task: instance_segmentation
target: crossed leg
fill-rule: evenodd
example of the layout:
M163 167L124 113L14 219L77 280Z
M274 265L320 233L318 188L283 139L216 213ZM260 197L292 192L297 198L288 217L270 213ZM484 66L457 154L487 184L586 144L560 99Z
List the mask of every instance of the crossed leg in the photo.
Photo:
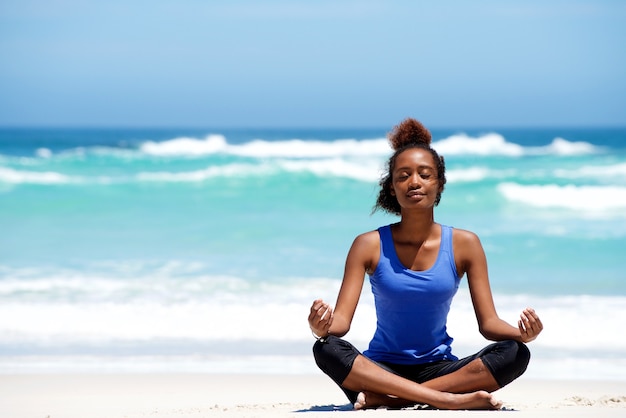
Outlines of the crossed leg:
M502 405L489 392L497 390L499 386L489 371L480 359L476 359L456 371L420 384L404 378L388 371L363 356L359 354L355 359L351 370L341 386L360 393L354 405L356 409L371 408L381 406L400 407L423 403L442 409L499 409Z

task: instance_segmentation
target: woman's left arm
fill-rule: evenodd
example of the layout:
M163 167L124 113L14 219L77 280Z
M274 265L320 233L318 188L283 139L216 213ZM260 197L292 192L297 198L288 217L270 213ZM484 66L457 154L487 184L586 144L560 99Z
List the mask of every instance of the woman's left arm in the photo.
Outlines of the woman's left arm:
M455 229L453 239L456 265L459 275L467 274L467 278L472 301L480 332L486 339L497 341L511 339L527 343L534 340L543 328L541 320L532 308L527 308L522 311L516 328L499 317L495 308L488 275L487 261L483 248L477 235L468 231Z

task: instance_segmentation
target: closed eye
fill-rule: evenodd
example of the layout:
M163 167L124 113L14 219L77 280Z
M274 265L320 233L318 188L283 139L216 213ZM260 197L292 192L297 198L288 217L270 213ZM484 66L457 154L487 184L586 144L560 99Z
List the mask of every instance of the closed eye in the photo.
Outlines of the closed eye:
M426 169L421 170L419 174L422 179L427 180L431 179L435 176L436 178L435 173L432 169L428 168L424 168Z

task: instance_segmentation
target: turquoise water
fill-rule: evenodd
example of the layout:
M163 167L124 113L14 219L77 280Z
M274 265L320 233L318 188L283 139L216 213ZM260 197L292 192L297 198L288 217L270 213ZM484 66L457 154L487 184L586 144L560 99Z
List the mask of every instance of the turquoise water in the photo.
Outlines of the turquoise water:
M397 219L371 210L381 169L390 152L383 129L353 130L226 130L2 129L0 133L0 314L0 368L9 371L36 365L74 364L85 356L155 356L173 368L197 367L222 371L212 360L243 351L240 341L252 342L248 354L278 356L281 360L307 357L311 338L305 321L309 303L317 296L334 301L347 251L355 235ZM492 285L501 316L514 323L523 306L534 305L553 325L536 343L541 358L582 358L596 362L599 340L607 348L599 358L626 358L626 338L613 332L623 322L626 292L623 257L626 246L626 129L543 129L471 130L433 129L434 145L446 158L448 182L435 218L439 222L474 231L481 237L489 262ZM462 286L449 324L462 350L482 344L472 320L471 304ZM372 304L365 288L359 320L350 335L355 342L367 342L372 333ZM581 326L589 335L582 344L578 335ZM262 318L272 318L271 333ZM305 359L293 368L307 369ZM239 362L225 362L237 370ZM199 355L205 363L189 360Z

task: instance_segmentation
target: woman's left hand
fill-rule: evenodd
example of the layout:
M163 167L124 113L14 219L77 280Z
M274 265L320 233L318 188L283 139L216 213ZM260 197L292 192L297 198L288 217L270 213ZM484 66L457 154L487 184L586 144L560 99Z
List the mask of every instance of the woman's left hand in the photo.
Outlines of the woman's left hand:
M521 334L521 338L522 342L526 343L534 340L543 329L543 324L538 316L532 308L526 308L522 313L518 322L518 327Z

